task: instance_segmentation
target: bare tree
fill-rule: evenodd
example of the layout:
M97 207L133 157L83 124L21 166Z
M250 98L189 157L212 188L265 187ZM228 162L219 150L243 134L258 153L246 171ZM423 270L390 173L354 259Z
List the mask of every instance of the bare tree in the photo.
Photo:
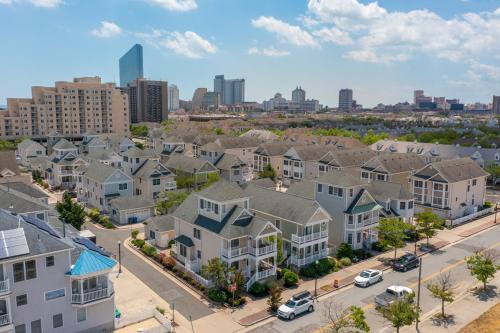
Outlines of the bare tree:
M351 333L360 332L368 332L371 330L366 322L364 313L362 309L356 306L345 307L342 303L338 303L334 300L326 301L322 314L322 318L328 325L329 333L338 333L347 332Z
M454 301L454 282L449 272L446 273L440 272L440 274L434 281L430 283L426 286L429 291L434 298L441 300L441 317L444 318L446 317L445 312L445 304L446 302L450 303Z

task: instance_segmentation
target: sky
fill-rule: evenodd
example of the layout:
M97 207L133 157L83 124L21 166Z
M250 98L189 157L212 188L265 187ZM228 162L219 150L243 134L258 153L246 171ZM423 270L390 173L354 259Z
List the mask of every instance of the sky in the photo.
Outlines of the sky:
M179 86L181 99L191 99L196 87L213 88L213 76L223 74L228 78L244 78L246 82L246 101L263 102L278 92L291 99L291 92L297 85L306 90L306 97L320 100L323 105L336 106L338 102L338 89L351 88L358 103L368 107L381 103L389 104L412 100L413 90L424 89L426 95L459 98L463 102L491 102L493 94L500 94L500 0L381 0L377 2L360 0L70 0L0 0L0 105L6 104L6 97L30 97L33 85L53 85L55 81L65 81L80 76L100 76L105 82L119 82L118 59L136 42L144 46L144 73L147 78L164 80Z

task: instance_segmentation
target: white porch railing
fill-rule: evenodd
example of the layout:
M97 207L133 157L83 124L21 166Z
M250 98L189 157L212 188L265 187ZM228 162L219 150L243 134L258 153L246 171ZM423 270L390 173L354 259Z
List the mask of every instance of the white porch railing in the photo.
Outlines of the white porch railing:
M493 207L485 209L484 209L466 216L448 221L447 224L452 226L456 226L464 223L477 217L479 217L487 214L493 212Z
M197 272L199 272L200 268L199 261L195 259L196 260L186 260L185 263L185 267L188 271L196 273Z
M246 290L248 291L252 285L256 282L257 278L257 274L255 274L247 281L246 286Z
M257 274L257 280L259 280L267 278L270 276L276 275L276 267L273 266L273 267L263 271L258 271Z
M6 280L0 281L0 293L6 293L10 291L10 288L9 279L4 279Z
M276 252L277 250L277 245L274 243L263 247L253 248L255 247L250 247L250 254L254 256L261 256Z
M194 272L191 272L195 280L206 287L211 288L213 284L212 281L208 280L204 278L200 275Z
M242 247L234 248L222 248L221 251L222 256L226 257L227 258L232 258L244 255L249 253L249 248L246 246Z
M325 248L317 253L303 258L296 258L298 257L292 255L290 258L290 263L300 267L306 265L310 264L316 261L324 258L327 257L328 253L328 248Z
M108 287L84 293L73 293L72 296L72 303L75 304L85 304L109 297L114 293L112 284L108 281Z
M321 231L301 236L295 235L297 234L292 234L292 241L300 244L328 237L328 232L327 230L323 230Z
M10 315L8 314L3 314L5 315L0 315L0 326L4 326L10 324Z

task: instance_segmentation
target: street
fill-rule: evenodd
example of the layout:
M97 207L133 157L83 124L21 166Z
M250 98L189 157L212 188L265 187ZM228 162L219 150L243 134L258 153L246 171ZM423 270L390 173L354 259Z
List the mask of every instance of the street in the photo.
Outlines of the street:
M346 306L355 305L364 309L371 332L390 332L395 331L390 326L376 311L373 307L374 297L385 290L389 285L404 285L410 287L415 291L417 290L418 268L405 273L389 271L384 272L384 281L368 288L361 288L352 286L324 297L316 304L315 312L299 316L293 321L284 320L279 318L272 318L262 323L260 327L253 328L249 332L262 333L291 332L313 332L316 328L323 327L326 323L322 315L326 304L333 300ZM440 269L444 272L449 271L456 286L455 292L459 293L475 283L462 260L478 247L488 247L495 248L500 247L500 227L494 227L484 232L466 239L458 243L423 257L422 272L421 302L422 316L431 311L437 312L436 307L440 306L440 302L431 297L425 286L434 278L439 275Z
M143 260L122 245L121 248L121 264L135 275L157 294L170 304L175 304L175 310L179 312L186 318L191 317L193 321L214 313L208 307L169 279L164 276ZM118 257L118 241L124 242L124 240L130 236L130 230L108 230L96 227L92 223L86 222L85 227L90 230L97 236L97 244L101 246ZM143 225L137 225L138 230Z

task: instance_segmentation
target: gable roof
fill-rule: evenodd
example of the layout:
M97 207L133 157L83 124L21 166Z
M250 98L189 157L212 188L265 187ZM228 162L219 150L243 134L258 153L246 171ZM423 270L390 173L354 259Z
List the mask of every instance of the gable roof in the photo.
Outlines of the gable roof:
M43 146L39 143L30 139L26 139L17 145L18 150L25 150L30 148L35 149L41 149L44 151L46 150L44 146Z
M9 192L3 189L0 189L0 209L4 209L17 214L43 211L48 210L48 207L42 205L26 199L14 194L13 192Z
M154 160L149 160L148 158L133 174L133 176L138 177L149 177L154 176L156 177L173 176L173 173L164 165L158 161Z
M269 142L267 143L263 143L258 146L254 152L254 153L267 156L280 156L285 154L293 145L292 143L284 142Z
M8 183L4 183L0 184L0 188L7 191L10 189L14 190L27 195L34 198L47 198L50 196L38 189L23 182L6 182Z
M172 215L156 215L158 216L154 216L150 217L143 222L143 224L147 225L150 229L161 232L167 231L176 229L175 228L175 221Z
M91 162L86 167L82 169L83 175L100 183L104 182L112 175L116 172L123 174L127 178L131 180L131 178L122 171L113 167L97 162Z
M227 136L225 137L217 137L214 142L219 145L222 149L247 148L256 147L259 145L259 140L255 137L231 137Z
M313 180L318 183L324 183L332 185L336 185L342 187L349 187L361 185L368 183L368 180L361 179L360 172L360 168L351 168L342 170L333 169L328 171L317 178Z
M382 209L382 208L369 193L366 189L361 189L344 213L349 214L358 214L368 212L373 210ZM363 202L365 198L369 198L369 202Z
M309 179L302 179L301 181L295 182L290 185L286 193L313 200L315 199L315 197L316 183Z
M179 170L193 174L200 172L213 172L218 170L213 164L208 161L203 160L183 155L173 155L163 164L168 168L173 171Z
M77 149L77 147L75 145L64 138L62 138L57 141L57 143L51 148L56 149Z
M447 160L431 163L414 174L415 177L426 179L431 179L437 181L442 181L452 183L467 180L474 178L488 176L488 173L482 169L479 165L469 158L460 158L462 159Z
M286 157L291 157L294 153L303 161L317 161L329 151L338 149L332 146L314 145L309 145L307 146L295 146L289 149L284 155Z
M220 202L242 198L248 197L241 188L237 185L224 180L219 180L210 186L196 193L196 195L209 199Z
M154 151L150 149L141 149L135 146L134 146L129 149L121 153L122 156L125 156L129 158L139 158L143 157L150 158L155 156L156 155Z
M254 129L252 129L240 135L240 137L253 137L258 139L259 140L264 141L275 140L279 138L279 136L268 130Z
M14 175L18 175L20 174L20 170L18 165L16 159L15 151L0 151L0 174L3 173L8 170L14 174Z
M132 196L128 197L118 197L109 201L110 206L119 210L126 210L132 209L149 208L155 206L154 200L150 199L143 196Z
M223 170L230 170L234 167L241 167L246 166L246 163L239 158L238 156L231 154L224 153L216 162L215 165L218 169Z
M396 153L390 153L382 152L384 153L379 153L360 167L365 170L374 171L385 172L391 174L411 171L421 169L427 164L424 158L414 153L406 153L402 154Z
M371 149L367 148L359 148L355 149L343 149L331 150L324 155L319 161L321 163L330 165L336 167L345 167L360 166L372 158L376 154Z

